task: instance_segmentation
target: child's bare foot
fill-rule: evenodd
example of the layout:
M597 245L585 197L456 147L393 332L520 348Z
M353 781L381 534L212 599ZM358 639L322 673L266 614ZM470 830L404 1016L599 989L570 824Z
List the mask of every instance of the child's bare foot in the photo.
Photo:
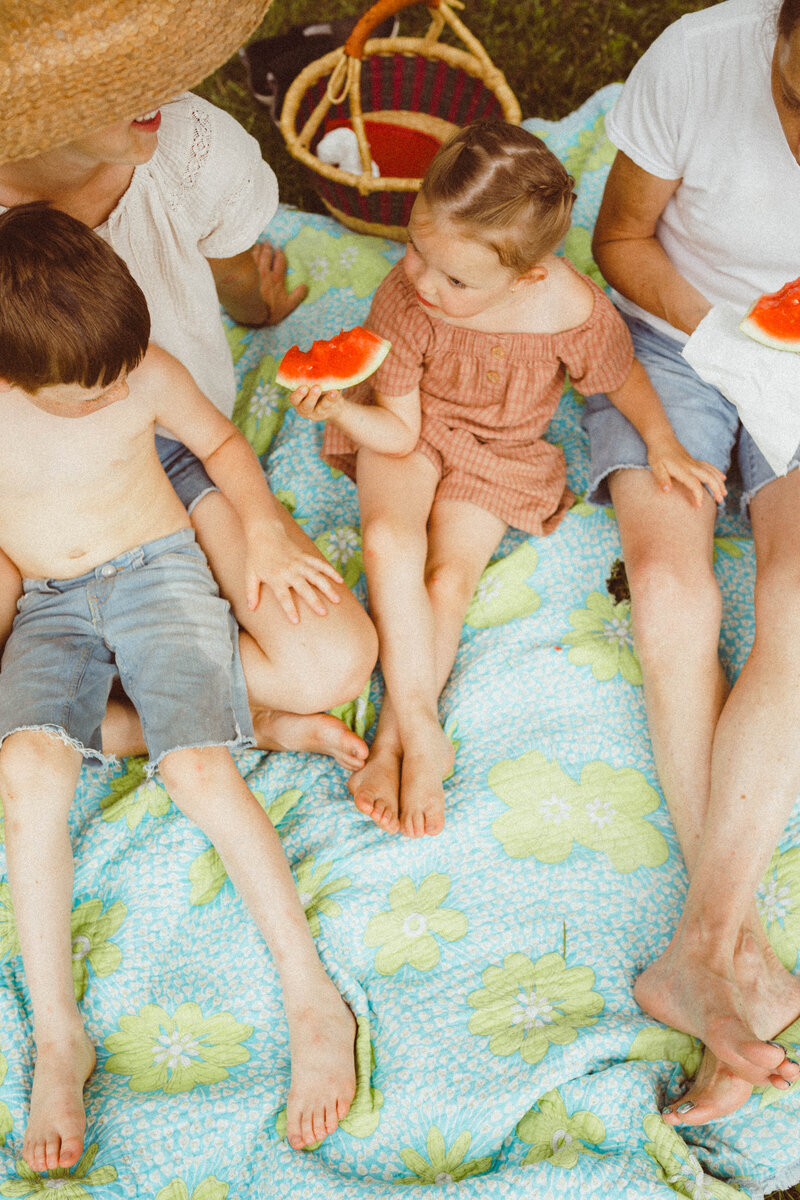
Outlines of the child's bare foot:
M438 834L444 829L445 799L442 781L452 768L454 760L454 749L451 741L436 721L434 726L405 747L402 762L400 801L400 830L410 838Z
M685 952L678 932L660 958L646 968L634 986L634 995L641 1008L660 1021L698 1037L720 1061L742 1079L752 1084L765 1085L772 1075L793 1079L797 1070L780 1048L760 1039L755 1033L745 1001L731 965L730 972L711 964L707 954Z
M757 1036L772 1039L794 1021L800 1013L800 981L780 963L764 935L757 917L753 912L749 929L743 936L734 958L737 983L746 1002L749 1021ZM752 1084L737 1075L706 1047L700 1069L687 1092L670 1106L664 1117L668 1124L701 1124L732 1113L746 1103L752 1093ZM800 1068L790 1062L781 1067L782 1074L770 1075L769 1082L780 1089L788 1088L792 1079L800 1076Z
M39 1172L59 1167L68 1168L77 1162L83 1151L86 1121L83 1099L84 1086L95 1066L95 1051L83 1029L73 1037L38 1044L31 1096L30 1115L23 1143L23 1157L33 1170Z
M253 713L254 730L258 748L268 750L315 753L330 756L346 770L353 771L362 767L367 758L368 748L365 742L348 728L341 720L329 714L297 714L275 710L260 710Z
M400 830L399 807L401 750L399 744L392 738L383 738L378 731L366 763L349 778L348 788L353 797L356 808L389 833L396 833Z
M352 1013L326 974L321 970L319 983L307 992L296 1008L287 1003L286 1009L290 1032L291 1078L287 1112L287 1139L294 1149L300 1149L321 1140L336 1129L341 1119L347 1115L355 1093L355 1045L356 1023Z

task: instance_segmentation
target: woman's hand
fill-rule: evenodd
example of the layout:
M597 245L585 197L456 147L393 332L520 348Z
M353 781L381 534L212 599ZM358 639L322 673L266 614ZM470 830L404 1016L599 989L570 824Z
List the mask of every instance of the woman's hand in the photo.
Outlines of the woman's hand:
M693 458L674 436L673 434L659 441L648 443L648 461L655 481L664 493L672 490L673 481L683 484L689 492L692 504L699 509L703 501L704 487L708 489L716 502L721 503L726 496L725 475L713 465Z
M328 611L321 596L336 605L341 601L334 585L344 583L341 576L331 564L315 553L301 550L286 534L279 525L266 527L262 527L257 537L248 538L245 566L245 583L248 608L252 611L258 607L262 583L268 586L291 623L298 624L300 619L295 597L304 599L313 612L324 617Z
M319 385L314 384L310 386L302 385L294 390L289 397L290 402L301 416L313 421L326 421L335 417L341 413L345 402L342 392L338 390L323 392Z
M220 302L233 320L242 325L256 327L278 324L302 302L308 291L306 284L297 285L290 294L286 289L286 259L282 250L274 248L268 243L258 243L248 250L226 259L208 259Z

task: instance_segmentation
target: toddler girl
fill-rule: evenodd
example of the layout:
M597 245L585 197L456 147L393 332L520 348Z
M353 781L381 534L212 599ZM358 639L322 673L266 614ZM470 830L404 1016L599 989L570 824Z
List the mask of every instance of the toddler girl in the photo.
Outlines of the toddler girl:
M699 506L704 483L718 501L726 494L722 472L689 456L675 436L645 372L634 358L629 331L601 289L553 252L569 230L574 181L543 142L518 126L482 121L455 134L433 159L410 216L406 253L377 290L366 325L393 344L379 372L353 396L300 387L291 396L300 415L327 422L322 457L357 480L370 606L378 630L386 694L369 760L348 782L357 807L388 831L415 836L440 832L444 822L443 779L453 766L453 747L438 721L438 698L455 661L463 619L481 575L509 525L540 536L552 533L572 501L562 451L542 438L559 402L566 374L583 393L605 392L643 435L655 483L666 491L677 480Z

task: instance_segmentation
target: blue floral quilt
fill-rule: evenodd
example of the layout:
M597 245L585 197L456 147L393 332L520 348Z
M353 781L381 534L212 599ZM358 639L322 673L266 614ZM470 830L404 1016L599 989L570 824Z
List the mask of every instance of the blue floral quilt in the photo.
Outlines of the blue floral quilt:
M72 924L74 985L99 1061L87 1089L88 1130L85 1154L74 1168L39 1177L20 1159L33 1061L29 1006L0 846L0 1197L112 1200L380 1200L452 1185L458 1195L504 1200L603 1197L626 1200L755 1198L800 1179L800 1088L758 1090L742 1112L701 1128L669 1129L657 1114L697 1068L701 1049L693 1038L653 1023L632 1000L633 979L668 942L688 883L654 770L627 604L606 586L621 547L613 512L578 500L552 538L508 534L473 597L454 672L441 699L441 718L457 749L443 835L418 841L388 836L354 809L343 773L331 760L305 755L240 753L237 764L280 832L322 960L359 1018L357 1098L338 1132L313 1151L294 1152L284 1138L289 1069L288 1035L274 966L229 882L217 854L133 759L111 775L85 768L71 818L76 867ZM328 336L364 318L373 290L401 253L399 245L350 233L330 219L283 209L266 233L288 253L292 284L304 279L311 290L303 307L275 331L229 330L240 382L236 419L262 457L274 490L364 600L356 489L318 459L321 429L286 411L285 393L273 383L277 360L292 342ZM590 231L613 150L604 134L604 114L617 92L611 86L560 123L530 120L578 180L579 202L565 251L581 269L591 271ZM716 567L724 595L723 655L732 676L740 669L752 637L753 548L747 529L731 506L717 528ZM796 969L800 934L800 816L795 811L757 896L766 931L783 962ZM565 448L571 485L579 497L586 489L587 453L578 397L567 389L549 436ZM377 673L371 687L342 714L360 732L370 734L381 692ZM784 1039L800 1053L800 1021Z

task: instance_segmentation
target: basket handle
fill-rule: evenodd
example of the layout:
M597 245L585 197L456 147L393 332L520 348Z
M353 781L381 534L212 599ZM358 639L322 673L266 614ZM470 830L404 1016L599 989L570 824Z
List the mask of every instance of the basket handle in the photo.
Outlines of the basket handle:
M364 46L374 28L387 18L396 14L406 8L412 7L421 0L377 0L360 19L350 34L344 46L345 55L359 60L363 58ZM441 0L423 0L432 11L440 7Z

